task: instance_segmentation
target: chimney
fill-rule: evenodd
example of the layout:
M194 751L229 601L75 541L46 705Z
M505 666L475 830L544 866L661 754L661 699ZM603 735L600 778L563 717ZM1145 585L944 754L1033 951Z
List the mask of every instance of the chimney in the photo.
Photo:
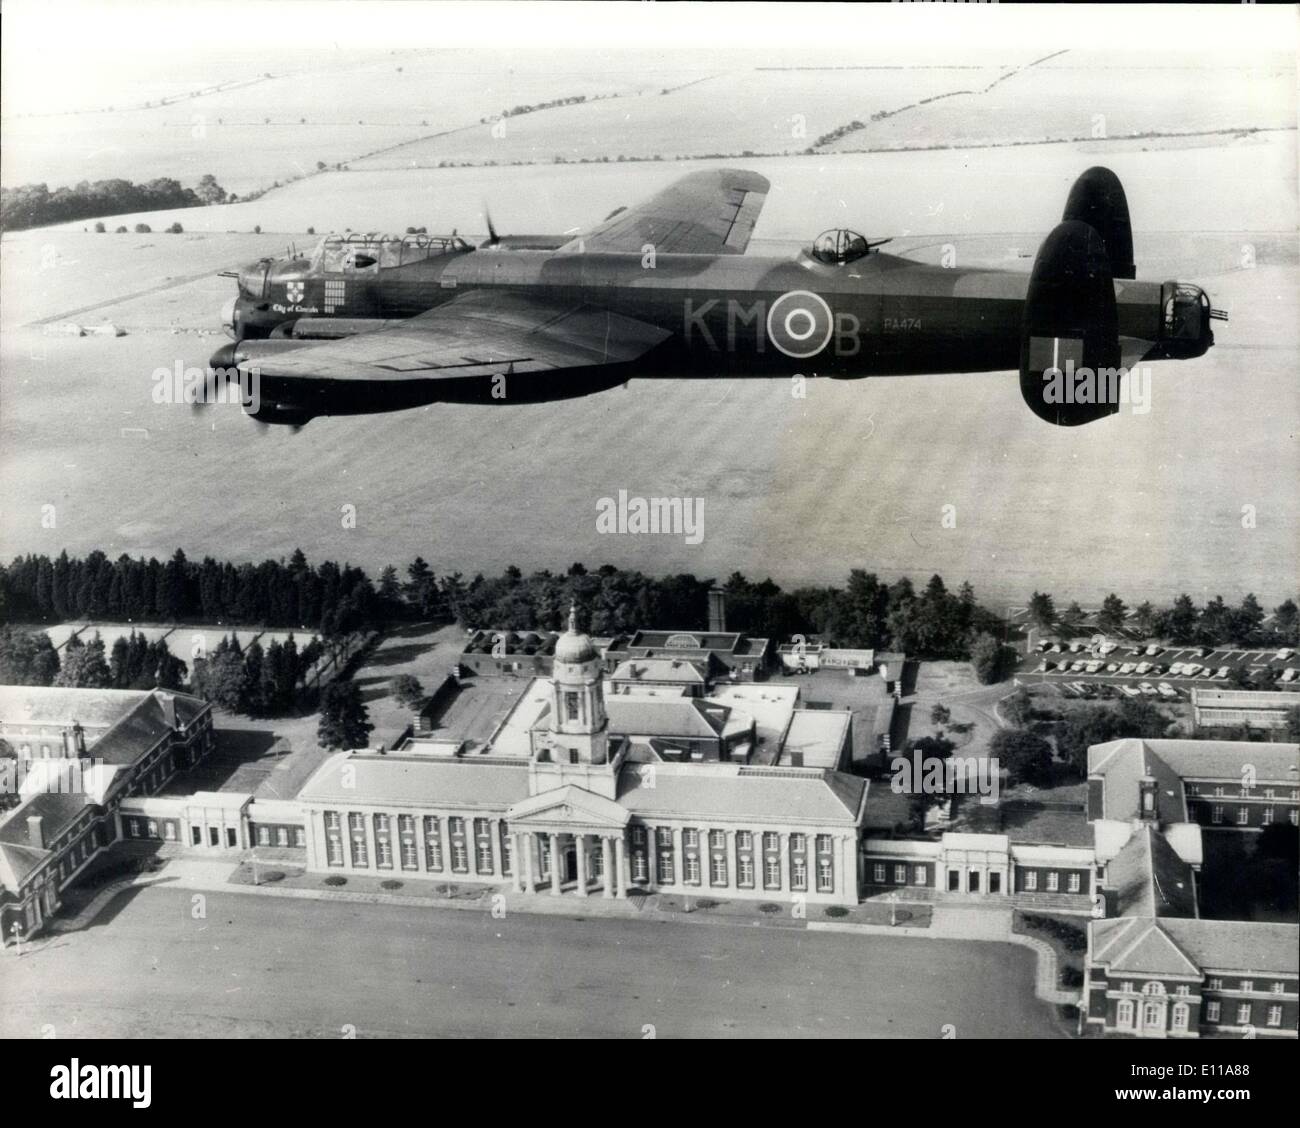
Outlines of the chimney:
M27 816L28 837L30 845L39 848L45 848L45 841L43 829L43 817L38 815Z
M1139 782L1140 796L1140 817L1143 822L1158 823L1159 819L1157 783L1147 768Z
M725 603L725 592L718 588L712 588L708 594L708 628L710 633L726 633Z

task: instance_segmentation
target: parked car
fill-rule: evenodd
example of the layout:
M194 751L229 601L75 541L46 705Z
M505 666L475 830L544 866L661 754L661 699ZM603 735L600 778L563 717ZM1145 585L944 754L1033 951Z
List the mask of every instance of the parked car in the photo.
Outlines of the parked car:
M1076 641L1069 644L1069 649L1071 653L1079 653L1083 648L1083 643Z
M1113 674L1118 672L1121 664L1112 662L1105 667L1107 673Z
M1199 646L1196 651L1196 657L1203 659L1209 657L1213 652L1212 648L1208 646Z
M1135 669L1135 664L1131 662L1126 662L1121 665L1119 670L1120 674L1126 676L1133 673Z
M1300 670L1289 668L1284 669L1278 680L1281 683L1290 683L1300 677Z
M1054 663L1046 660L1042 660L1033 672L1038 673L1044 673L1054 669Z
M1284 661L1292 657L1294 651L1289 648L1280 648L1275 655L1275 659L1279 661Z
M1156 688L1148 682L1145 681L1140 683L1138 687L1141 693L1148 696L1155 696L1158 692Z
M1163 648L1155 643L1147 646L1144 652L1147 656L1155 656L1161 654Z
M1231 667L1226 665L1220 667L1213 676L1218 679L1226 679L1231 673Z
M1134 673L1140 676L1143 676L1150 672L1152 665L1151 663L1144 661L1137 664L1135 668Z
M1202 668L1199 664L1193 663L1188 663L1183 666L1181 676L1188 677L1192 677L1196 676L1201 672Z
M1166 665L1157 663L1152 665L1150 672L1155 675L1163 675L1170 672L1170 668Z
M1169 668L1168 673L1173 676L1183 676L1187 664L1180 662L1172 664Z
M1096 653L1100 655L1106 655L1117 649L1117 644L1112 642L1107 642L1100 644L1097 648Z
M1120 687L1122 693L1127 696L1133 698L1137 698L1141 697L1141 692L1137 689L1129 685Z
M1178 692L1166 682L1160 682L1157 687L1159 694L1166 699L1177 699L1179 696Z
M1103 667L1103 662L1100 660L1094 660L1087 663L1085 667L1085 671L1090 674L1095 674L1101 671Z

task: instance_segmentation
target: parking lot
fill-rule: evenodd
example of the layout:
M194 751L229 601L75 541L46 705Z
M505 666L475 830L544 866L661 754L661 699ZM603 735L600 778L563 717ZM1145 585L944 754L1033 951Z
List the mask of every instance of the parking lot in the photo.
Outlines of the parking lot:
M1300 689L1300 657L1291 649L1246 650L1203 646L1180 647L1158 644L1044 640L1022 659L1017 675L1022 679L1034 675L1046 682L1056 683L1065 696L1145 697L1172 702L1189 700L1192 688L1238 686L1240 674L1250 678L1268 668L1275 674L1277 690Z

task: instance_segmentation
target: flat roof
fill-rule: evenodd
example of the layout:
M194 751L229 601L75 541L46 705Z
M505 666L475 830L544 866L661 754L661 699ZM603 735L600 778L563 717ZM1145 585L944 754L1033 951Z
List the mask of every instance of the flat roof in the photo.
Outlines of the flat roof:
M841 710L804 710L794 711L782 750L781 762L795 766L839 768L851 721L851 712Z

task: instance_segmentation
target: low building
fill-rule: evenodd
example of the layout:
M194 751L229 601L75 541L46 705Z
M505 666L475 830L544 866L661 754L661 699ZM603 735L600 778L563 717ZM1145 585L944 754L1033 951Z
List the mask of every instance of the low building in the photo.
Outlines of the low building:
M1234 729L1244 726L1264 730L1285 729L1288 710L1300 707L1300 694L1282 691L1256 691L1240 689L1214 689L1197 687L1192 690L1192 699L1194 722L1197 730Z
M167 691L84 690L0 685L0 729L18 757L5 762L4 789L18 801L0 815L0 926L6 943L37 933L59 906L59 894L102 851L124 836L121 808L159 791L177 771L188 769L206 757L212 746L211 706L195 697Z

